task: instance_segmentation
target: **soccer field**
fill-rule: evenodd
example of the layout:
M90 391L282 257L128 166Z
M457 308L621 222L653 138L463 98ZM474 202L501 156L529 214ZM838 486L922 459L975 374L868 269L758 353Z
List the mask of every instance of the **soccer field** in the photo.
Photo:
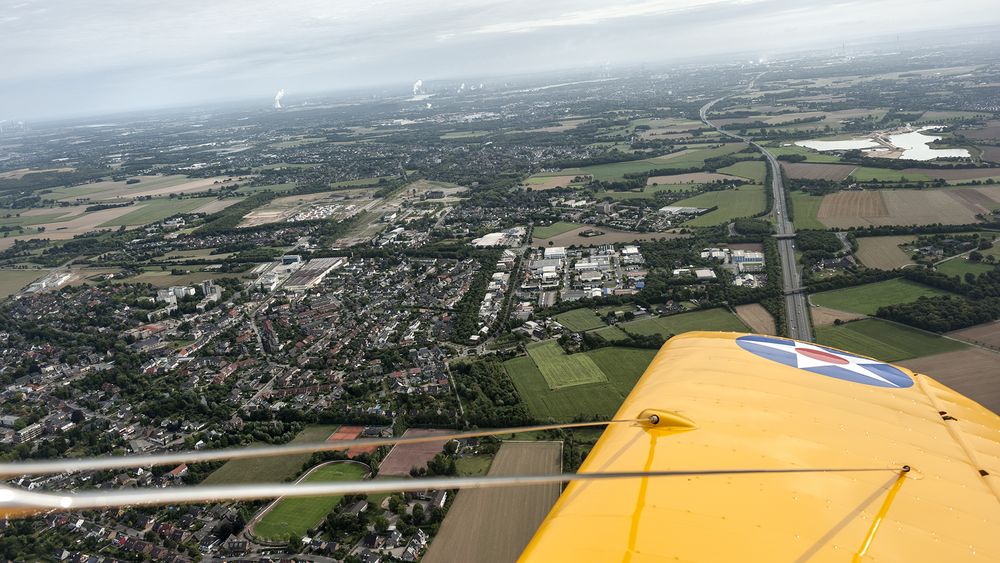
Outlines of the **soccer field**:
M285 540L290 536L301 537L320 522L341 500L340 494L330 496L293 498L282 499L272 506L254 526L253 534L263 539L275 541ZM301 482L307 483L358 480L369 474L369 469L361 464L350 462L333 462L313 469Z
M580 332L607 326L592 309L586 308L575 309L555 315L554 319L571 331Z
M531 358L523 355L504 362L504 366L511 378L519 394L533 416L540 420L569 420L579 416L609 417L613 415L655 355L657 350L616 347L606 347L575 355L587 356L594 362L606 377L606 382L551 389Z
M547 382L550 389L556 389L584 384L607 382L607 378L590 357L584 354L576 354L568 355L557 342L551 340L532 344L527 347L528 354Z

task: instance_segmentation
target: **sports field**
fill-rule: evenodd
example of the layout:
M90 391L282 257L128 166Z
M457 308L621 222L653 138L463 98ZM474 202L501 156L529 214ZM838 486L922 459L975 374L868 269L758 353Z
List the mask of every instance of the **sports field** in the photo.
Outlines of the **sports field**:
M257 537L272 541L281 541L291 536L301 537L318 524L341 500L341 495L280 499L268 509L266 513L257 521L252 530ZM332 462L312 469L300 482L311 483L358 480L370 474L368 468L361 464L349 462Z
M731 190L713 191L707 192L675 202L672 206L705 208L718 207L717 209L695 218L684 223L685 226L712 226L722 224L739 217L749 217L765 211L766 199L763 187L758 185L745 185Z
M522 356L507 360L504 365L522 399L533 416L541 420L570 420L578 416L611 417L655 356L656 350L615 347L605 347L579 354L587 356L599 368L606 378L605 382L580 385L552 390L531 357Z
M202 484L211 485L222 485L256 483L282 482L295 476L301 471L302 465L308 461L312 454L307 453L284 456L237 460L229 461L206 478ZM307 427L300 432L296 436L290 443L310 443L323 442L338 429L337 425L316 425Z
M818 293L811 295L810 300L815 304L837 310L869 315L873 315L880 307L895 304L915 302L919 297L929 297L951 295L948 292L904 279L898 278L890 280Z
M558 235L584 226L584 225L578 223L560 222L556 222L547 226L536 226L533 230L533 238L540 239L547 239Z
M966 349L966 344L879 319L864 319L837 326L816 326L816 342L880 360L891 362L923 356Z
M550 388L554 390L583 384L608 382L607 377L587 354L567 354L557 342L551 340L528 345L527 352L529 356L538 368Z
M554 316L555 320L570 330L576 332L581 332L606 326L599 316L592 309L584 308L579 309L574 309Z
M695 330L750 332L749 327L735 315L722 308L710 309L661 317L652 317L621 324L620 327L627 332L640 335L651 335L658 334L665 337Z

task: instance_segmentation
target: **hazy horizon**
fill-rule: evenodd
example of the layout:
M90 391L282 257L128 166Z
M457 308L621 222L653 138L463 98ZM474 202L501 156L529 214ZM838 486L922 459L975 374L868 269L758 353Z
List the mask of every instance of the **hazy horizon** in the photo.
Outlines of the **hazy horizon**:
M0 91L0 119L52 119L254 99L266 108L277 90L284 89L290 102L300 95L397 84L402 96L416 79L474 81L487 76L536 73L571 68L668 63L734 53L750 53L762 57L924 31L1000 25L1000 14L989 0L958 0L948 3L895 0L808 2L788 0L700 0L608 2L560 0L539 5L518 1L464 1L426 7L394 0L334 5L316 1L293 5L227 0L205 4L186 0L166 3L110 1L80 2L25 0L12 5L0 18L0 49L8 54Z

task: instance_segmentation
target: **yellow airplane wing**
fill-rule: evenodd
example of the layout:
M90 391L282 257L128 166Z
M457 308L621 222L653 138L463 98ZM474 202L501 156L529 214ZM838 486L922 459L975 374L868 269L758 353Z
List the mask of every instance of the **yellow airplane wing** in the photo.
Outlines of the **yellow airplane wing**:
M616 415L616 420L659 414L660 425L622 424L608 426L579 471L584 472L703 470L746 468L868 468L886 471L704 475L570 483L521 556L524 561L948 561L1000 561L1000 417L925 375L833 349L781 338L697 331L671 339L658 354Z

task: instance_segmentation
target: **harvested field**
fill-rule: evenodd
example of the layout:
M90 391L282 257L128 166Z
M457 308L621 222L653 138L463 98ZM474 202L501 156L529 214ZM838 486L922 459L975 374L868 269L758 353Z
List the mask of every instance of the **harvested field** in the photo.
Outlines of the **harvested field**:
M794 163L782 163L781 165L789 178L796 179L830 180L841 181L847 178L854 171L856 167L852 165L834 164Z
M742 321L748 325L755 333L759 334L776 335L777 333L775 322L773 317L761 304L753 303L755 304L740 305L735 307L735 311Z
M970 349L927 356L922 358L901 362L902 365L919 373L923 373L967 396L995 413L1000 414L1000 354L977 348Z
M980 345L1000 350L1000 321L997 321L974 326L949 333L950 336L971 342Z
M888 216L888 211L882 197L882 193L878 191L842 191L825 196L817 213L817 219L831 226L827 220L845 218L879 218Z
M58 172L56 173L72 172L77 169L70 167L63 167L61 168L33 169L25 168L4 172L0 172L0 179L14 180L18 180L29 174L42 173L49 173Z
M1000 176L1000 169L994 168L964 169L939 169L917 168L908 168L901 171L903 175L909 178L918 176L922 174L934 179L955 180L966 180L979 179Z
M995 163L1000 163L1000 146L993 146L979 145L978 147L982 152L982 160Z
M144 196L161 196L173 193L178 194L205 191L209 189L217 189L223 186L224 177L202 178L191 178L181 175L172 175L168 176L139 176L140 182L135 184L126 184L125 182L105 181L64 188L58 188L45 195L45 199L74 200L78 198L86 198L92 202L101 201L122 201Z
M597 246L607 244L629 243L637 241L679 238L689 236L672 232L642 233L627 231L621 231L604 227L583 226L548 238L533 238L532 245L536 247L541 246L549 246L550 240L553 246ZM584 231L597 229L605 234L588 237L579 235Z
M858 251L854 254L866 267L888 270L897 268L914 263L908 255L898 245L914 241L917 236L911 235L864 237L857 239L858 245Z
M423 468L437 454L442 452L446 440L413 444L396 444L380 464L378 474L389 476L408 476L412 467ZM403 438L410 438L428 436L446 435L453 432L449 430L431 429L416 429L412 428L403 433Z
M986 126L976 129L967 130L961 132L965 137L969 139L981 140L1000 139L1000 121L989 121Z
M460 491L422 561L429 563L451 561L499 562L508 563L518 558L557 499L561 489L559 484ZM562 442L503 442L489 470L489 476L529 475L558 473L561 469Z
M709 183L717 181L727 181L741 179L733 175L708 172L696 172L692 173L649 177L647 180L647 185L651 185L666 184Z
M1000 207L1000 203L988 194L975 188L953 188L946 193L976 214L989 214L995 209Z
M735 243L733 244L727 244L723 245L733 250L740 250L756 252L763 252L763 243Z
M825 326L834 325L836 320L849 321L864 318L864 316L859 314L846 312L819 306L813 306L810 311L814 326Z
M536 177L528 178L525 184L533 190L545 190L566 187L570 185L577 176L571 175L567 175L563 176L554 176Z
M133 206L114 208L75 216L68 220L37 225L45 228L44 232L0 238L0 250L12 246L15 240L45 239L56 240L66 240L71 239L77 235L84 234L96 230L102 225L113 221L136 210Z
M848 228L853 227L894 225L967 224L979 222L975 215L980 212L967 205L956 193L959 189L908 190L842 191L824 197L816 217L828 227Z

